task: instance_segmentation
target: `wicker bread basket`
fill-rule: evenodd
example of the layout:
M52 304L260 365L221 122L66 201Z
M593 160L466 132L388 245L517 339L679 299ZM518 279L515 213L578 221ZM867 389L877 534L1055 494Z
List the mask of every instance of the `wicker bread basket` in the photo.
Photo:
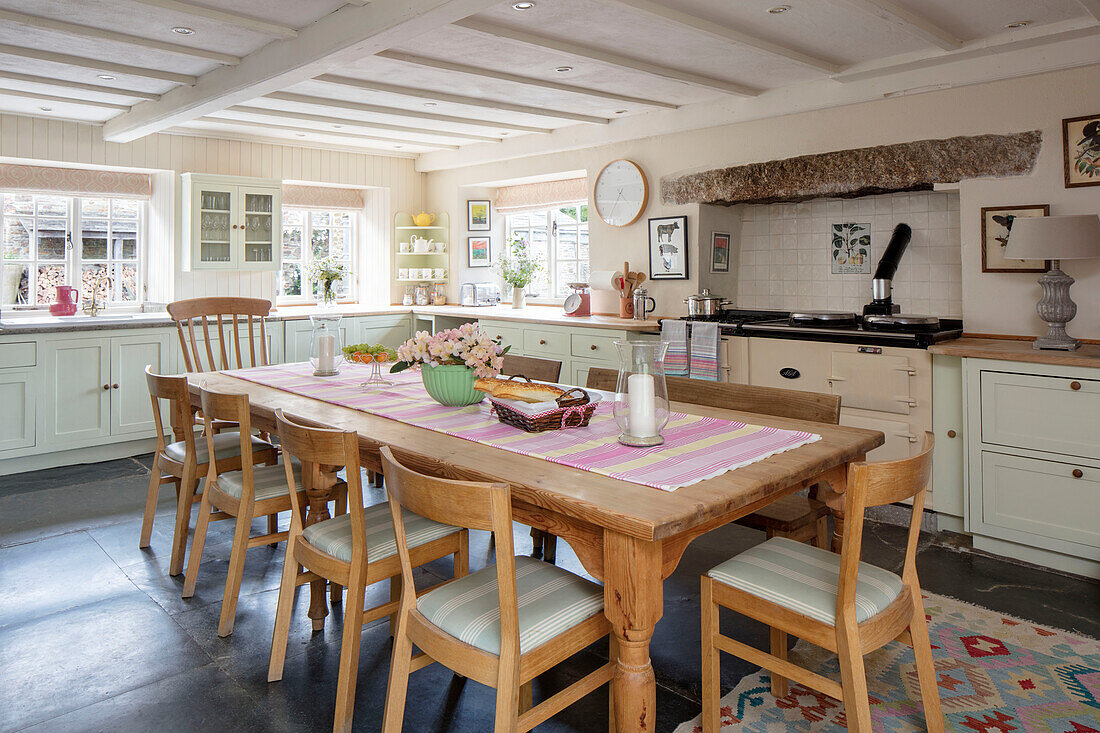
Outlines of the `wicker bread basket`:
M578 386L566 391L555 400L557 407L534 415L525 413L515 409L510 400L488 397L499 421L527 432L539 432L587 426L597 406L597 402L592 402L589 393Z

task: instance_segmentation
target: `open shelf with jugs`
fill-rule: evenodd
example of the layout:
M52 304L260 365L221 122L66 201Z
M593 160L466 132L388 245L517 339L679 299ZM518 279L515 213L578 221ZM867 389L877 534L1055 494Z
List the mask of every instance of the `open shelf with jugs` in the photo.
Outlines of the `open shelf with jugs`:
M416 215L399 211L395 216L394 258L395 262L393 271L397 282L408 283L447 283L449 278L449 223L447 213L433 214L422 212Z

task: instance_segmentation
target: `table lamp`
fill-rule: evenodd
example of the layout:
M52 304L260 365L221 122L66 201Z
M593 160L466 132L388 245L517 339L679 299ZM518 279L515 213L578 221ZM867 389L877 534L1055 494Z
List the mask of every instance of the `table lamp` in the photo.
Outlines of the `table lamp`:
M1081 343L1067 334L1065 325L1076 316L1077 307L1068 294L1074 279L1060 270L1060 259L1077 259L1100 258L1100 215L1089 214L1046 217L1017 217L1013 220L1004 255L1005 259L1051 260L1051 268L1038 279L1043 295L1037 306L1038 316L1049 325L1047 334L1036 339L1033 345L1035 349L1077 350Z

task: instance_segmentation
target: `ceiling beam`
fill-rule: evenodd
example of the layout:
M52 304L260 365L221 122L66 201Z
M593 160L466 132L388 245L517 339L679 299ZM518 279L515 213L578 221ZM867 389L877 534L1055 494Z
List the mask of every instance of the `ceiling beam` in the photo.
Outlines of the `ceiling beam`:
M836 73L843 69L842 65L748 34L726 25L679 10L672 6L648 0L613 0L619 4L703 33L715 38L747 47L821 71L832 73Z
M1093 24L1086 27L1041 35L1037 34L1028 38L1019 38L1018 31L1006 37L977 45L973 44L965 49L951 53L939 54L926 58L887 64L881 66L843 72L832 78L838 82L849 83L918 70L1015 51L1044 46L1049 44L1100 35L1100 25Z
M135 2L195 17L199 17L277 37L286 38L292 38L298 35L297 30L291 27L238 14L214 9L177 0L132 0Z
M610 124L610 119L606 118L539 107L535 107L453 94L423 89L388 84L355 78L328 74L314 77L314 81L353 88L439 102L443 102L488 109L512 112L546 118L566 120L594 124Z
M197 81L196 77L177 73L137 67L106 61L5 44L0 44L0 55L7 55L33 59L94 70L182 84L193 84Z
M500 142L502 138L474 134L443 131L424 128L412 127L313 114L239 105L233 105L222 111L270 118L298 120L343 127L371 130L386 130L400 133L483 142Z
M893 0L833 0L833 1L872 15L909 34L925 40L946 51L958 50L965 42L946 29L903 7Z
M184 56L212 61L225 65L236 65L241 60L235 56L173 43L165 42L122 33L117 31L70 23L14 11L0 9L0 20L17 25L60 33L65 35L102 40Z
M531 77L518 76L504 72L476 67L394 51L384 51L375 55L383 58L419 66L507 82L598 98L604 100L669 109L678 109L679 105L666 102L623 95L594 89L563 84Z
M424 147L444 149L458 149L458 145L386 137L355 133L335 131L327 131L306 127L214 116L202 116L195 121L223 124L233 124L247 127L262 128L325 136L378 142L403 144Z
M239 104L329 71L341 65L354 63L377 52L405 42L496 4L497 0L376 0L366 7L345 6L301 30L296 38L273 41L243 58L239 66L218 68L206 74L193 86L173 89L157 101L144 102L107 122L104 127L104 139L110 142L127 142L234 104Z
M0 79L5 79L11 81L20 81L37 85L80 90L110 95L143 99L159 99L160 95L148 92L116 88L102 85L92 84L19 73L4 70L0 70Z
M621 55L611 51L584 46L567 41L555 39L470 18L454 22L454 26L485 36L509 41L536 48L558 52L566 55L699 87L707 88L738 96L755 97L761 90L737 83L684 70L676 69Z
M1086 11L1090 15L1096 20L1100 21L1100 0L1078 0L1079 3Z
M401 108L386 107L350 101L281 92L275 92L264 96L264 98L300 104L349 110L371 114L377 114L418 119L477 127L482 127L540 134L550 134L551 129L445 115Z
M8 88L0 87L0 96L5 96L32 99L45 102L61 103L115 110L127 110L131 107L127 105L78 98L70 96L58 96Z

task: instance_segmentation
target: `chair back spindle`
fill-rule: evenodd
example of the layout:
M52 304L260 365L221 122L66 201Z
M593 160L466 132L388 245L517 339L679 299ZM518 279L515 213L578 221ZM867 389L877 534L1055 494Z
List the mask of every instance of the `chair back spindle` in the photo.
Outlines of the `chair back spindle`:
M266 329L266 316L270 313L271 305L269 300L237 297L212 297L177 301L167 306L168 313L175 321L187 371L210 371L268 365ZM247 352L242 352L242 331L246 331L248 340ZM213 343L217 341L216 353Z

